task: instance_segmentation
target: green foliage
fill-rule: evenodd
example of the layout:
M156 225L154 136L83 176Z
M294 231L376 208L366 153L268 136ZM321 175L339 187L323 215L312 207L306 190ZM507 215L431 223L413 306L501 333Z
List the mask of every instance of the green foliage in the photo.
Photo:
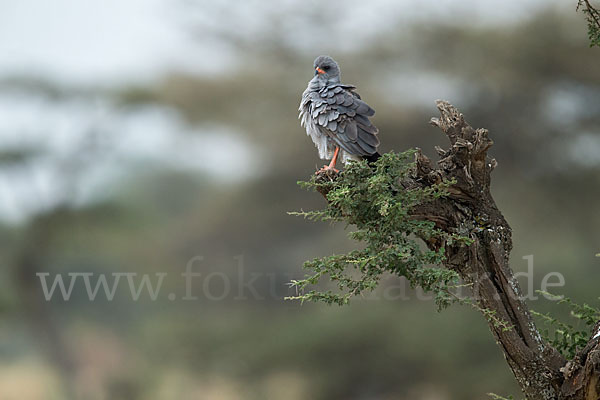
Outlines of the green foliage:
M348 235L353 239L364 244L363 248L344 254L334 255L306 262L304 267L313 272L304 279L292 281L291 285L297 289L298 295L289 298L303 301L322 301L329 304L347 304L352 297L375 289L384 273L406 277L412 287L418 286L434 294L437 306L441 309L458 300L449 290L459 282L457 272L438 267L444 260L445 254L443 245L436 251L427 249L416 238L441 243L470 242L467 238L448 234L436 228L432 222L419 220L410 215L415 206L430 202L446 195L451 182L445 182L426 188L405 189L401 184L410 174L414 165L411 161L415 151L408 151L400 154L392 153L384 154L372 167L366 162L353 162L332 182L318 183L314 178L309 182L300 182L300 186L322 191L327 190L328 205L324 210L293 213L314 220L341 222L357 227ZM310 286L318 284L323 277L327 277L338 286L336 291L305 290Z
M590 41L590 47L596 46L600 46L600 11L591 4L589 0L578 0L578 4L577 9L581 9L585 16L588 26L588 37Z
M466 305L470 306L480 312L485 318L489 322L495 327L500 329L503 331L510 331L514 326L507 321L497 316L497 312L488 308L481 307L476 301L471 298L467 297L457 298L457 302L462 305Z
M542 336L568 359L572 359L578 351L588 343L591 333L591 329L600 319L600 309L586 304L580 305L575 303L570 299L563 296L558 296L542 291L537 292L558 301L557 304L566 304L571 310L570 315L577 320L578 326L559 321L548 314L543 314L532 310L532 314L541 319L547 327L541 331Z

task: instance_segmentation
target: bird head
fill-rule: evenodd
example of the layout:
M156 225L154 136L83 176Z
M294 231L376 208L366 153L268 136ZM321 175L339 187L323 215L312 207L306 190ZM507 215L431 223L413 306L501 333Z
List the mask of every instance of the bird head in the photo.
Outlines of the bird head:
M334 81L339 82L340 78L340 70L338 64L331 57L327 56L319 56L314 60L315 76L320 77L317 79L322 79L326 81Z

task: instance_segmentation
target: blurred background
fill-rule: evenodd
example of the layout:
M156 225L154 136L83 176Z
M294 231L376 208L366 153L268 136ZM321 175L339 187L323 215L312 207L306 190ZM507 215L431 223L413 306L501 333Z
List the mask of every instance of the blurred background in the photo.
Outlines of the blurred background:
M420 147L433 158L433 145L447 146L441 131L427 125L439 97L455 104L474 127L487 127L495 143L491 153L500 163L494 172L493 193L514 231L513 269L527 273L527 256L534 255L532 286L536 290L547 272L561 272L567 284L554 292L597 305L600 253L600 86L599 49L589 48L584 16L575 12L576 0L434 1L412 0L333 1L69 0L2 0L0 12L0 400L67 399L214 399L381 399L485 399L488 392L520 396L510 372L481 315L458 305L438 314L433 303L391 276L372 297L357 300L343 308L283 301L291 293L285 283L303 276L302 261L354 248L344 227L306 221L286 213L323 207L321 195L300 190L295 181L307 179L323 163L296 118L299 98L313 74L312 62L319 54L329 54L341 63L343 82L357 85L363 98L378 111L373 122L380 128L383 152ZM67 301L57 292L47 302L38 273L47 273L48 286L59 273L69 287L69 273L89 274L93 286L102 273L111 285L116 273L148 274L153 286L165 274L155 301L145 292L135 301L123 277L111 301L102 291L91 301L80 276ZM530 307L563 315L568 311L539 298ZM189 264L196 274L188 289L182 276Z

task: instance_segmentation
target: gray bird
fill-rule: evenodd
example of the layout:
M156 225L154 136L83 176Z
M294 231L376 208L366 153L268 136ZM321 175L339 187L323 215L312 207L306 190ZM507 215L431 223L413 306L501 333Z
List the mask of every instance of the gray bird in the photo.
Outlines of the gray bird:
M380 156L377 150L380 142L377 136L378 130L369 120L376 112L363 101L355 91L356 87L352 85L345 85L340 82L340 70L338 65L330 56L318 56L314 62L315 75L308 84L307 88L303 93L299 109L299 118L307 133L312 139L319 152L319 157L324 160L332 160L328 166L324 166L321 170L335 169L336 162L341 153L342 161L366 159L370 161L376 161Z

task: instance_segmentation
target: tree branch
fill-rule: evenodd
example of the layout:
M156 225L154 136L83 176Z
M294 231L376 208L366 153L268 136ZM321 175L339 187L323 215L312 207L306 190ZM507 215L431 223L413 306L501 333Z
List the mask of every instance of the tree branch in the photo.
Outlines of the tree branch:
M509 264L509 255L512 248L511 229L492 198L490 190L490 175L496 164L495 160L488 160L487 153L493 144L486 129L473 129L455 107L444 101L438 101L437 106L440 112L440 118L432 118L431 124L440 128L447 136L451 145L448 150L437 149L442 157L434 169L430 160L419 151L416 156L416 166L413 184L427 185L440 180L456 180L449 195L416 211L423 217L436 222L445 231L468 236L474 243L470 246L445 245L447 260L446 267L454 269L465 282L473 285L473 295L480 307L493 311L497 317L508 322L514 329L507 330L490 323L490 328L503 351L506 359L524 393L531 399L555 399L561 378L559 370L566 362L556 350L544 343L536 328Z
M577 12L581 8L583 9L583 13L586 15L586 19L588 24L588 35L590 42L590 46L600 46L600 11L595 7L591 4L589 0L578 0L577 7Z
M560 353L541 338L526 304L523 299L519 285L509 265L509 255L512 248L511 228L497 207L490 191L491 173L497 164L495 160L488 158L487 153L493 144L486 129L474 129L465 121L464 117L456 108L446 101L436 101L440 117L431 119L431 124L440 128L449 139L450 145L449 149L435 148L441 158L436 165L418 149L415 155L415 165L410 176L400 183L405 189L426 188L441 182L452 181L457 182L449 188L449 195L417 206L411 211L414 217L435 223L436 227L449 234L467 237L473 242L470 246L459 243L440 243L430 240L424 240L428 247L436 250L444 246L446 256L444 266L457 272L465 283L471 286L474 300L479 308L491 313L497 318L508 323L510 330L488 318L489 326L522 390L528 399L542 400L561 399L599 399L600 343L600 323L589 343L569 364ZM321 182L335 180L337 175L330 172L317 176Z
M585 9L587 13L593 20L595 24L599 29L600 27L600 18L598 15L598 10L590 4L589 0L582 0L584 5L585 5Z

